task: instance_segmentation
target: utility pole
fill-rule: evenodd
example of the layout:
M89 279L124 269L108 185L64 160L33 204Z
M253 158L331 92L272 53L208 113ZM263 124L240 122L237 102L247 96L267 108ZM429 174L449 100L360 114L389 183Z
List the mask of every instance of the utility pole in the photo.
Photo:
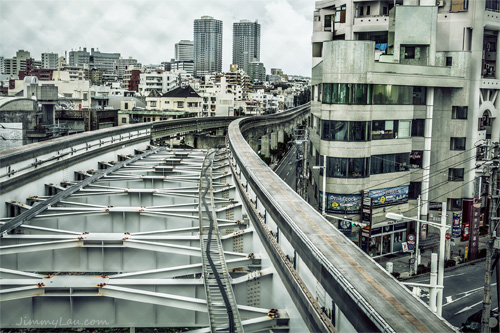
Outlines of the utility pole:
M490 183L488 187L488 196L490 204L489 215L489 227L488 244L486 258L485 280L484 287L483 305L481 327L481 332L490 332L489 322L490 324L491 300L491 288L492 262L493 256L495 256L498 249L498 245L496 240L499 221L497 214L499 196L496 187L498 168L500 160L500 157L498 152L499 144L495 143L493 146L493 154L489 168L491 172L490 177ZM497 281L500 271L497 265ZM497 294L500 292L497 286Z

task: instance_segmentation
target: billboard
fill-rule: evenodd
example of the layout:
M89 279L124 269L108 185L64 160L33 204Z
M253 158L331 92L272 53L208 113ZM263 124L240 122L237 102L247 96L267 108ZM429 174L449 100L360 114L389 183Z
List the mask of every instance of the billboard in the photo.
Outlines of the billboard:
M327 200L326 207L325 211L330 213L339 214L359 214L361 210L361 195L352 194L348 195L329 193L327 191ZM322 193L320 190L320 198L319 203L321 209L322 202Z
M401 186L389 188L373 190L369 191L369 196L372 200L373 208L377 208L382 207L407 203L409 194L409 186L407 185L405 186Z

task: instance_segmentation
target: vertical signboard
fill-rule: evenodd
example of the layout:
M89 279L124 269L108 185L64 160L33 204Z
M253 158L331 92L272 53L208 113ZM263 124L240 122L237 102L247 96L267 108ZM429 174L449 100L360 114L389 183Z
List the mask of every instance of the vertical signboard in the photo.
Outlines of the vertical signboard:
M462 214L460 213L453 213L452 232L452 236L453 238L457 238L461 236L461 226Z
M472 207L472 217L470 229L469 248L469 256L470 260L475 260L478 256L479 235L480 217L480 204L474 204Z
M371 233L372 211L372 199L369 195L368 191L364 191L362 194L362 201L361 218L361 222L367 225L368 229L362 228L362 238L361 247L363 251L368 252L370 240Z

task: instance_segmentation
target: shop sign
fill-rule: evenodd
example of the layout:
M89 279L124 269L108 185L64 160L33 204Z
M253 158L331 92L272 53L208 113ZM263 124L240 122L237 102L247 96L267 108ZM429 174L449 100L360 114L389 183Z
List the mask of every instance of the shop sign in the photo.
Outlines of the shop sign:
M372 200L373 209L374 208L382 207L401 204L408 202L409 186L399 186L397 187L387 188L383 189L373 190L369 191L369 196Z
M337 214L359 214L361 210L361 195L346 195L331 193L327 193L326 212ZM322 192L320 192L320 198L319 202L320 210L322 203Z
M472 208L472 219L470 231L469 246L469 256L471 260L477 259L479 248L479 237L480 215L480 204L474 204Z
M352 231L352 225L350 221L351 220L345 219L347 220L340 220L338 224L338 230L340 231L347 236L348 235L350 235Z
M460 237L461 233L461 226L462 214L460 213L453 213L452 232L452 236L453 238L457 238Z
M429 202L429 210L437 210L441 211L442 209L442 202Z

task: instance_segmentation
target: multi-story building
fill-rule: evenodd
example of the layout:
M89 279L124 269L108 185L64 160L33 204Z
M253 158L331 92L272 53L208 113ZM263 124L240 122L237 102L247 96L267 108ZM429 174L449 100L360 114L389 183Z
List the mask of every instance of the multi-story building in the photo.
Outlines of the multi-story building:
M139 93L144 96L148 96L151 91L155 90L162 94L167 92L179 86L178 77L178 73L170 72L158 69L156 70L140 74Z
M5 74L4 58L3 56L0 56L0 74Z
M248 73L250 63L254 61L260 61L260 25L257 21L253 22L246 20L240 20L242 21L233 23L233 47L232 60L233 64L237 64L239 68Z
M171 69L172 71L177 70L182 70L191 75L194 75L194 61L175 61L171 63L170 62Z
M53 52L49 53L42 53L41 56L42 60L42 65L41 67L45 69L57 69L58 67L58 61L59 55L56 53L51 53Z
M421 219L439 220L437 208L441 202L446 202L449 224L453 219L452 238L467 239L469 230L478 227L472 225L473 203L479 203L484 212L487 205L476 185L483 174L481 166L485 144L500 141L500 98L496 97L500 88L500 74L496 69L499 63L500 26L499 1L422 0L359 1L332 0L316 2L313 38L312 96L308 147L309 165L323 166L324 174L309 167L310 181L307 191L308 200L319 207L326 191L326 212L366 223L359 239L356 233L346 228L346 233L373 257L400 251L408 232L416 232L413 224L388 224L384 215L390 211L401 212L410 217L417 214L417 197L421 197ZM326 190L322 185L326 175ZM424 236L426 229L417 231Z
M209 16L202 16L201 19L194 19L194 74L198 77L203 77L204 75L221 72L222 68L222 41L223 25L222 21L213 18Z
M248 64L248 68L247 72L251 82L264 82L266 79L266 70L263 63L257 61L253 61Z
M90 54L87 50L85 46L82 51L81 49L77 50L78 51L72 50L69 53L69 65L72 66L82 66L85 64L89 65L90 61Z
M109 53L101 52L91 47L90 66L99 70L102 70L106 73L111 74L115 71L115 62L120 59L120 53Z
M127 58L123 58L119 57L121 58L116 59L114 63L114 72L118 77L118 78L122 79L126 70L130 69L135 68L137 69L141 67L141 63L140 65L137 60L132 58L132 57Z
M121 87L130 91L134 91L139 92L140 76L141 71L138 69L127 69L124 73Z
M193 41L185 40L181 40L181 41L175 44L175 61L182 61L180 62L189 61L193 61L194 63L194 43Z
M20 71L26 71L26 60L31 59L30 52L22 50L18 50L15 57L11 58L4 58L3 62L4 70L3 69L4 74L18 76ZM39 65L39 63L35 61L32 65Z

